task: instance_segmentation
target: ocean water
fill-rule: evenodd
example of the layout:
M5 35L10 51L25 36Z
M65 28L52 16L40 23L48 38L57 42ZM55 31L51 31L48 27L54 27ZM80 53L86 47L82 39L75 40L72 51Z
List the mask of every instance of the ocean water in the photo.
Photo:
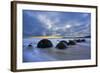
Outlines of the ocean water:
M44 48L46 49L41 48L37 48L37 46L38 42L43 38L26 38L24 39L23 40L23 55L22 59L23 57L23 62L37 62L52 61L56 61L71 60L80 60L87 59L91 59L91 49L90 40L89 38L85 38L86 40L86 42L77 43L77 44L72 46L68 46L68 48L61 50L60 50L56 48L55 47L59 41L64 40L68 41L70 40L74 40L72 39L48 39L53 43L53 47L51 48ZM28 46L31 42L32 46L33 47L28 47Z

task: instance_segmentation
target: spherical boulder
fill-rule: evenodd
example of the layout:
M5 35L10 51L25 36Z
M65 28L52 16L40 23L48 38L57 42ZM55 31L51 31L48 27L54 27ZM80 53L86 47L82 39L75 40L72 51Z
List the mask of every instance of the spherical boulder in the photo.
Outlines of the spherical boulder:
M78 42L85 42L87 40L83 39L78 39L74 41Z
M82 43L83 42L87 41L85 39L81 39Z
M33 47L31 42L28 46L29 47Z
M70 41L66 44L69 45L76 45L76 42L73 40L68 40Z
M78 39L74 41L78 42L82 42L81 41L80 39Z
M37 45L37 48L49 48L53 47L53 45L51 41L47 39L43 39L39 41Z
M67 41L60 41L56 46L57 49L64 49L68 48L67 45Z

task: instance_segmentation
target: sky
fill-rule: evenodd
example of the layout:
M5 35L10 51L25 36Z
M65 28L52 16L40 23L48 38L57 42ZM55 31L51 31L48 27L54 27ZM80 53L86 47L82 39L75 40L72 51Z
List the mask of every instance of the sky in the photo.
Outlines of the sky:
M91 13L75 12L68 12L52 11L44 11L28 10L23 10L23 36L25 37L40 36L86 36L90 35L90 31L91 19Z

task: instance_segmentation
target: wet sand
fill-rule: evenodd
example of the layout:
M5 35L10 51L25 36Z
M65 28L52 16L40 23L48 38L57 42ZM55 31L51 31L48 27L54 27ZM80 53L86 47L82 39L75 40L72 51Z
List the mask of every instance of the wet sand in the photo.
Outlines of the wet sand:
M71 60L77 60L90 59L91 57L91 52L90 41L85 41L87 42L77 43L77 44L72 46L68 46L68 48L61 50L58 49L54 47L50 48L43 48L45 49L41 48L38 48L34 45L38 44L35 42L33 43L33 47L27 47L27 45L24 45L23 50L23 62L37 62L52 61L56 61ZM55 43L54 41L53 44Z

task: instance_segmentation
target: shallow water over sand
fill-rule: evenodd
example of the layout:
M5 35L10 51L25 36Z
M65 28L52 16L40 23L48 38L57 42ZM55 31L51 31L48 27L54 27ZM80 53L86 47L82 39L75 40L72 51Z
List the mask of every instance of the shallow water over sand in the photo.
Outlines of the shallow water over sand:
M37 43L42 39L36 38L31 38L29 39L24 39L23 42L23 62L36 62L51 61L55 61L70 60L77 60L86 59L90 59L91 57L90 53L91 54L90 39L86 39L86 42L76 43L78 44L71 46L67 46L69 47L63 50L60 50L56 48L55 47L59 41L64 40L68 41L70 39L48 39L52 41L53 45L53 47L51 48L44 48L46 49L41 48L37 48ZM28 47L28 43L29 44L32 43L32 47Z

